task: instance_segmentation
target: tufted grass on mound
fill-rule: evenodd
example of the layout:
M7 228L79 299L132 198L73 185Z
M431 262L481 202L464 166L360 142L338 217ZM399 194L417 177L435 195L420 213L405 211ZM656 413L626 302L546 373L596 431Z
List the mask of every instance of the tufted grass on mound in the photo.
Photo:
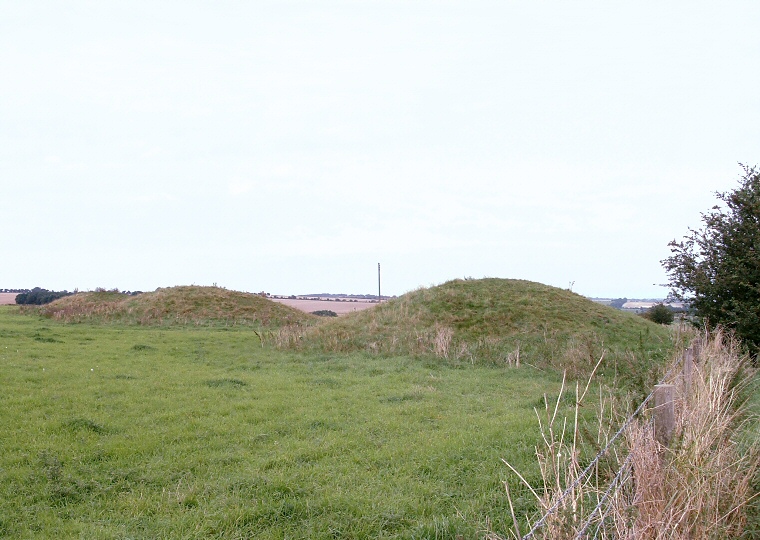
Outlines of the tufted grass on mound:
M572 292L528 281L490 278L477 280L454 280L435 287L419 289L365 311L357 312L309 329L297 329L279 341L294 349L333 352L363 351L385 355L409 355L419 357L433 357L455 363L510 365L530 364L543 369L566 370L572 377L585 378L604 353L601 371L612 377L621 376L634 386L647 387L672 348L671 330L639 317L596 303Z
M146 325L180 325L277 327L287 325L300 326L314 324L318 318L255 294L232 291L220 287L180 286L168 288L160 288L153 292L130 296L113 291L105 291L78 293L40 307L24 308L28 312L38 312L44 316L64 322L120 323Z

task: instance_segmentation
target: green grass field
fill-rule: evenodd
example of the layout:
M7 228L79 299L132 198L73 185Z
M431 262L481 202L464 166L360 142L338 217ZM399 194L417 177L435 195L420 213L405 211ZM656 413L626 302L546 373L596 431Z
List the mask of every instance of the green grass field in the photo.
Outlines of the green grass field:
M488 527L503 534L511 525L502 480L509 478L515 494L522 491L499 458L506 458L533 479L537 479L534 451L539 436L533 408L542 405L542 394L556 395L561 381L557 372L489 365L462 365L405 356L385 356L362 353L287 352L263 346L250 328L66 324L32 315L19 315L16 306L0 309L0 538L481 538ZM534 508L528 496L516 499L520 515Z

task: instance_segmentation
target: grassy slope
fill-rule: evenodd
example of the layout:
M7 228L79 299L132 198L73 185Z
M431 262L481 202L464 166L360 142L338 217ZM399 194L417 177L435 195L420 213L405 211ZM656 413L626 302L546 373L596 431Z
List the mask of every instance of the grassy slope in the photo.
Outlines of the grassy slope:
M246 329L68 325L45 319L13 315L18 308L4 307L0 309L0 427L0 537L19 538L455 538L481 538L488 517L497 531L506 531L508 510L500 479L510 477L498 458L506 457L528 475L535 474L533 450L538 438L533 411L544 392L557 393L558 377L526 368L519 370L480 366L463 368L397 357L286 353L266 348ZM517 500L519 514L530 511L529 496Z
M468 362L487 362L501 364L515 362L519 347L521 361L544 367L567 369L574 375L584 376L605 350L606 360L602 367L612 374L616 369L629 372L625 375L636 378L662 360L672 348L669 330L644 319L594 302L568 291L528 281L499 279L477 280L454 280L435 287L414 291L369 310L356 313L309 330L297 343L299 348L329 351L371 351L389 354L431 355ZM451 340L445 345L447 334Z
M42 309L52 320L7 316L17 308L0 309L0 356L4 392L0 400L0 424L9 435L0 442L0 535L109 537L404 538L478 538L489 519L497 531L506 531L508 512L499 479L508 476L498 458L505 457L530 477L537 434L532 410L544 392L557 395L557 370L507 369L519 348L522 364L565 369L582 376L605 350L607 371L627 370L627 378L652 378L656 361L669 349L669 332L646 321L591 302L569 292L531 282L491 279L453 282L414 292L379 307L313 327L299 343L306 351L296 354L267 349L244 327L304 327L317 319L259 297L215 288L179 287L129 298L107 292L73 296ZM106 322L109 326L61 325L56 320ZM518 497L518 515L530 511L530 498Z
M131 296L109 291L81 293L58 300L39 309L43 315L66 322L118 322L148 325L162 324L229 325L248 325L268 327L276 327L284 325L304 325L313 324L317 318L254 294L231 291L216 287L181 286L158 289L154 292Z

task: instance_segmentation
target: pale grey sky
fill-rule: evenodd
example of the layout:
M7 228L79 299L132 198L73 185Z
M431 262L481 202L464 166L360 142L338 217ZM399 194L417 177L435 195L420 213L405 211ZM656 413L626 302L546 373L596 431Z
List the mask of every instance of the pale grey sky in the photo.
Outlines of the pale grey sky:
M57 2L0 0L0 210L1 244L0 287L155 289L160 286L215 283L232 289L281 293L376 292L377 262L383 265L383 293L397 294L457 277L511 277L543 282L591 296L663 297L665 276L659 261L668 255L667 241L683 236L715 202L714 191L733 189L741 171L736 162L757 165L760 146L760 2L405 1L295 1Z

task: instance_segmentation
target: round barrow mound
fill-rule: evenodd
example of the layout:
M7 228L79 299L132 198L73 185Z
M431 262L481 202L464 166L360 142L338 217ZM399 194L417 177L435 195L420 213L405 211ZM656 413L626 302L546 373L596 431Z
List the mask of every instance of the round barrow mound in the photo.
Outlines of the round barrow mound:
M78 293L38 308L42 315L66 322L118 322L147 325L181 324L212 325L245 325L271 327L312 325L318 318L255 294L232 291L217 287L179 286L168 288L160 288L153 292L132 296L113 291L105 291Z
M613 369L628 362L665 357L672 345L669 330L637 316L597 303L569 291L529 281L488 278L477 280L453 280L438 286L416 290L366 311L358 312L300 332L291 341L292 347L328 351L367 351L380 354L426 356L471 363L482 362L510 365L523 363L565 369L580 375L589 371L603 355L602 368Z

